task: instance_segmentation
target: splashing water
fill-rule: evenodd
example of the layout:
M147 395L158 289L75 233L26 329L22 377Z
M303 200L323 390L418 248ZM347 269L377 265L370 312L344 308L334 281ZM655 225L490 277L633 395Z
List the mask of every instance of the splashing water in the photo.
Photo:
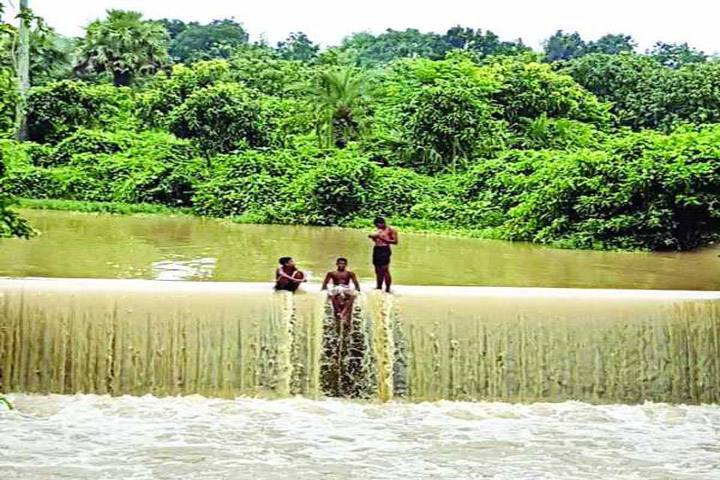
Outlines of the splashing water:
M86 395L10 395L17 411L0 411L0 470L5 478L29 480L80 479L288 479L411 479L580 480L711 480L720 478L720 407L658 404L594 406L579 402L524 404L447 402L410 404L392 403L376 404L344 400L318 401L300 398L275 400L241 398L230 400L189 397L117 397Z

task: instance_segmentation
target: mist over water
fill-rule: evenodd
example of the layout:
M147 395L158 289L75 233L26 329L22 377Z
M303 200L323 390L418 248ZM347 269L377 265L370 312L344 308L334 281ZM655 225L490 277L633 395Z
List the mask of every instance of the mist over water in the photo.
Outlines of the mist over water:
M269 400L242 398L227 400L199 397L115 397L88 395L10 395L18 410L0 412L0 469L4 478L22 480L87 479L321 479L473 479L522 480L526 479L711 480L720 478L720 407L657 404L593 406L579 402L523 404L446 402L412 404L396 403L377 404L345 400L317 401L299 398Z

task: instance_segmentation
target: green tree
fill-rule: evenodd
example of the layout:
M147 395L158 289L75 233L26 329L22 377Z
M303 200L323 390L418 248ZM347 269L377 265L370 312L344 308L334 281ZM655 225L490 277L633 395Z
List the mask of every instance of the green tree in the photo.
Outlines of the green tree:
M389 30L377 36L367 32L357 33L343 40L340 51L348 53L357 65L363 67L369 67L381 65L400 58L424 58L439 59L444 56L446 49L442 36L435 33L423 33L416 29L408 29L404 31Z
M705 53L691 47L686 43L678 44L658 42L648 52L649 55L666 67L675 68L679 68L683 66L695 63L701 63L706 61L708 57Z
M260 121L260 105L257 97L253 92L239 84L231 83L221 83L193 92L182 104L170 113L169 128L177 137L194 139L206 152L228 152L249 147L263 146L266 142L265 133Z
M0 137L4 136L9 137L14 133L15 123L15 114L18 94L17 89L17 82L13 71L8 68L0 68Z
M205 25L190 23L175 37L170 48L170 53L177 62L190 62L215 58L229 58L237 48L248 43L249 35L242 25L233 19L224 19L213 21Z
M500 80L490 68L481 66L474 62L472 53L454 50L442 61L419 59L398 61L380 78L373 106L373 132L380 157L385 157L388 163L433 173L448 169L463 168L471 161L486 154L490 154L503 145L506 139L505 122L499 119L501 112L492 98L500 86Z
M615 55L625 52L632 53L638 45L630 35L618 34L607 34L594 41L588 43L587 48L587 53L601 53Z
M177 36L191 26L195 26L199 24L196 22L187 23L181 20L175 19L170 19L165 18L155 21L163 26L167 31L169 35L171 41L175 40Z
M173 65L171 77L163 74L157 76L137 95L138 105L137 114L146 125L152 127L167 127L168 116L172 110L180 105L193 93L201 89L223 82L232 81L230 63L226 60L217 59L197 62L190 65L179 64Z
M558 30L556 33L543 42L543 46L547 61L552 62L560 60L568 60L579 57L587 53L587 45L578 32L568 33Z
M80 128L103 127L110 129L129 129L133 127L135 120L133 115L135 108L133 91L126 87L118 88L108 85L88 85L82 82L69 80L63 80L32 89L28 98L28 129L29 139L34 141L56 143Z
M12 197L4 193L3 183L5 174L5 160L0 157L0 238L15 237L28 238L34 234L34 231L24 219L20 218L17 212L13 211L11 208L14 203Z
M295 60L307 62L315 58L319 50L319 46L310 41L306 34L302 32L292 32L286 40L278 42L277 49L282 57L283 58L289 60Z
M477 53L479 58L483 58L495 55L515 55L530 50L521 40L513 41L501 41L497 35L491 31L484 32L480 29L465 28L460 26L456 26L448 30L444 36L444 40L447 45L447 49L459 49L472 51Z
M569 75L554 71L550 65L511 57L495 60L491 67L502 80L502 86L493 96L494 101L502 108L502 116L514 127L544 115L550 118L562 118L595 124L601 126L608 124L610 117L609 113L610 105L599 101L597 97L587 91Z
M428 173L434 173L447 169L454 170L459 167L465 168L472 159L491 153L502 145L503 125L492 117L498 112L482 91L476 88L468 82L441 82L437 85L422 87L401 110L401 131L406 143L412 146L408 160L403 165L410 165L417 170Z
M301 89L296 88L299 84L308 83L313 73L312 69L304 63L296 60L289 60L282 58L279 52L266 46L253 45L238 49L230 60L233 79L265 94L281 97L288 96L296 96L302 93Z
M108 72L113 75L115 86L130 86L138 74L152 73L168 65L171 61L167 51L168 41L168 34L163 26L155 22L143 21L141 13L129 11L109 10L106 19L91 22L86 29L86 34L80 45L77 69L83 71Z
M677 69L668 68L651 56L627 54L613 55L591 54L568 63L565 70L579 83L602 100L612 102L612 110L618 124L636 129L650 128L668 130L678 123L691 122L697 124L720 122L720 98L715 92L720 91L720 61L711 61L700 63L692 63Z
M310 84L308 93L315 107L316 117L315 123L317 136L322 147L330 147L334 145L341 146L348 141L358 137L362 125L364 108L367 94L367 78L356 70L351 68L341 68L321 71Z
M75 47L75 43L73 39L59 36L53 29L47 26L41 18L33 16L33 24L29 35L30 45L30 58L29 71L32 85L44 84L55 79L70 77L72 71L71 57ZM18 54L17 49L18 44L17 29L9 24L5 35L0 35L0 65L15 71Z

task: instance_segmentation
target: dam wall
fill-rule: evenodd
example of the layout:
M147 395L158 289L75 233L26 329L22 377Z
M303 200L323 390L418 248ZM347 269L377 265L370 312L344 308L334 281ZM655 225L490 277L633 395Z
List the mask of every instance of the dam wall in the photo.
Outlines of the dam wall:
M640 403L647 401L682 403L717 403L720 399L720 292L469 287L398 287L392 296L376 291L365 291L355 304L350 327L339 327L323 294L312 284L296 295L273 292L267 283L173 282L142 280L58 279L0 279L0 392L83 393L172 396L196 394L221 397L244 395L274 398L301 395L313 398L326 395L387 400L401 398L413 401L445 399L524 402L577 400L595 403Z

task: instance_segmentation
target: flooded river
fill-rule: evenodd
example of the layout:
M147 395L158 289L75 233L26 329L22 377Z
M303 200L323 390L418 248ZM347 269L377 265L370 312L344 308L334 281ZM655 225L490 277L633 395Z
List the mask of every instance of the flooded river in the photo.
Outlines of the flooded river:
M319 282L338 256L349 257L350 265L365 280L371 279L370 244L365 231L351 229L261 225L238 225L223 221L191 217L98 215L48 211L24 211L23 215L43 234L33 240L3 240L0 244L0 275L16 276L94 278L136 278L170 280L223 281L269 281L280 256L292 255L314 280ZM401 242L393 255L393 272L396 283L410 285L488 286L700 290L720 290L720 245L691 252L632 253L560 250L530 244L402 233Z

